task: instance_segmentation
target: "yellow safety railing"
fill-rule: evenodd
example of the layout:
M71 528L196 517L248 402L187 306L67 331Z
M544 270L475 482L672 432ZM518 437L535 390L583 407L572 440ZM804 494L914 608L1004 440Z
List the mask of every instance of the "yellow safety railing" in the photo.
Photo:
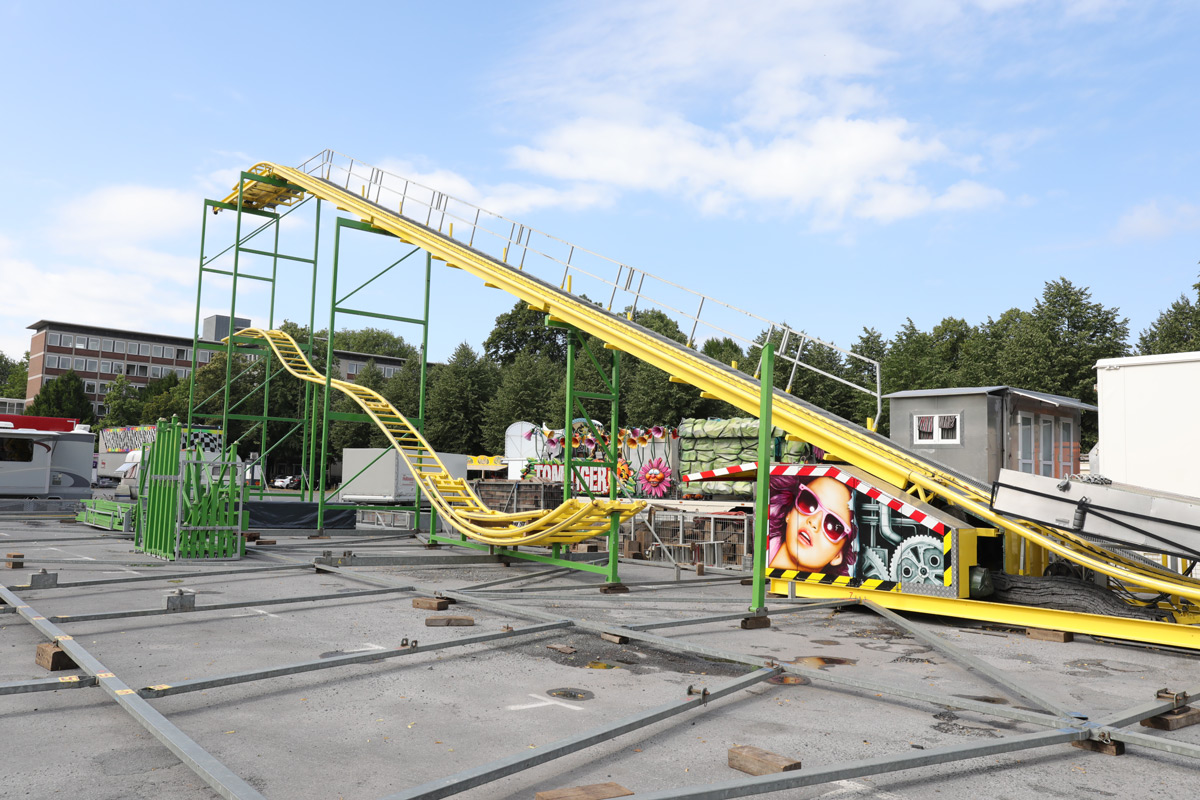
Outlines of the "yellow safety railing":
M390 402L373 390L347 381L329 378L329 385L350 397L381 430L406 464L443 519L455 529L473 539L489 545L510 546L573 543L608 533L614 513L624 522L646 506L645 502L636 500L572 499L551 510L506 514L490 509L478 497L465 480L451 475L437 454L420 433ZM235 338L259 339L267 343L288 372L301 380L322 385L326 384L327 377L315 369L292 337L283 331L249 328L236 331Z

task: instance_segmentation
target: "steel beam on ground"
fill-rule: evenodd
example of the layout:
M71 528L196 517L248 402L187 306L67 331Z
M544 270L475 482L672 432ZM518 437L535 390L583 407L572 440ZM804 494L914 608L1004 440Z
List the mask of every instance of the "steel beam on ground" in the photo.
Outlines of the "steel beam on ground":
M978 674L986 680L1019 698L1023 698L1038 707L1061 717L1075 717L1080 716L1063 708L1056 703L1041 697L1036 693L1009 678L1004 672L936 635L907 620L898 614L869 600L863 600L862 604L886 619L939 651L963 667Z
M958 745L915 752L910 750L901 755L892 755L815 768L750 777L707 785L636 793L639 800L720 800L818 785L836 781L865 777L910 769L1026 750L1087 739L1088 733L1079 729L1065 728L1009 737L984 743Z
M630 630L641 631L697 625L745 618L749 616L770 616L805 612L811 610L857 604L857 600L839 600L835 601L825 601L783 609L766 609L756 614L750 611L709 616L696 618L627 625L622 626Z
M623 586L639 588L644 587L662 587L666 588L704 584L729 583L742 580L740 577L714 577L675 581L622 581ZM487 594L511 594L559 591L596 590L600 584L589 583L581 585L534 587L518 587L505 589L485 590Z
M0 683L0 695L7 695L67 689L89 688L98 685L97 679L91 676L64 676L66 677L40 679Z
M427 566L503 563L511 560L511 557L483 554L474 555L468 554L434 554L426 556L381 556L319 557L313 561L326 566Z
M74 639L42 616L9 589L0 585L0 596L48 639L57 643L80 668L98 681L101 688L160 742L195 773L220 796L229 800L266 800L261 794L181 731L109 670Z
M156 698L273 678L281 677L343 666L366 663L512 638L532 635L574 626L568 619L513 630L443 641L424 645L404 645L387 650L373 651L336 656L265 669L247 671L209 678L187 679L171 684L165 683L143 688L137 693L144 698Z
M1170 699L1158 698L1122 711L1103 716L1095 720L1096 725L1119 728L1147 718L1168 712L1187 704L1189 698L1195 698L1200 696L1200 685L1179 694L1178 699L1174 698Z
M337 600L410 591L414 588L402 586L360 591L248 601L201 605L189 608L175 609L160 608L131 610L72 615L60 615L49 617L50 621L58 623L70 623L134 617L143 617L235 609L239 608L312 602L326 600Z
M1200 745L1134 731L1109 729L1105 731L1112 740L1124 742L1128 744L1189 757L1200 759Z
M537 578L543 578L566 574L572 571L568 568L556 568L554 569L542 570L525 575L517 575L471 585L465 587L461 587L459 591L471 592L478 591L482 589L502 584Z
M597 728L538 747L535 752L521 752L450 776L425 783L388 796L383 800L437 800L499 779L604 742L706 704L754 685L780 673L778 668L763 668L709 691L666 704Z
M245 573L258 573L272 571L303 569L312 569L312 564L290 564L267 567L258 567L224 570L219 570L161 574L150 576L131 576L127 577L66 582L59 582L56 586L47 588L59 589L136 582L159 581L174 579L187 579L217 576L237 575ZM28 585L9 587L17 590L30 589Z
M888 683L868 681L789 665L781 665L785 671L820 682L947 707L969 710L986 715L1052 727L1064 724L1062 719L1040 712L1000 706L953 697L949 698L928 693L906 690ZM660 646L668 650L693 653L757 667L776 665L770 659L714 648L685 641L676 640L626 628L578 620L573 620L574 628L595 633L612 633ZM557 616L546 612L488 600L475 594L441 590L415 583L417 591L448 597L470 605L512 615L549 621L559 620ZM378 585L394 585L393 581L385 577L359 573L338 567L318 566L319 570L332 572Z
M168 566L168 562L154 562L143 559L109 560L93 559L85 557L69 558L45 558L34 555L27 555L18 559L6 557L0 557L0 563L16 561L27 562L34 564L69 564L92 565L118 565L145 568L156 568ZM28 570L33 567L24 567Z

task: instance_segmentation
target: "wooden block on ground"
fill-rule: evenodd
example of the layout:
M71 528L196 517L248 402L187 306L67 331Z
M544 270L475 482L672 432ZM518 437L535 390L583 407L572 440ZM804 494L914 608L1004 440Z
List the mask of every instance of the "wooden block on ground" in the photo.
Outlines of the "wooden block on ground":
M740 585L745 586L752 586L754 583L754 578L742 578L739 583Z
M1141 726L1159 730L1171 731L1200 723L1200 708L1195 708L1188 706L1183 706L1174 710L1140 721Z
M602 783L537 792L534 800L605 800L618 797L631 796L635 794L625 787L613 782Z
M468 616L443 616L439 617L427 617L424 624L428 627L463 626L474 626L475 622L473 618Z
M1064 643L1073 641L1073 633L1064 631L1033 628L1027 628L1026 631L1029 638L1040 640Z
M446 610L449 606L448 600L441 598L432 598L420 597L412 599L412 607L418 609L441 611Z
M618 594L629 593L629 588L623 584L619 583L613 584L606 584L600 588L600 593L605 594Z
M742 619L740 625L741 629L759 629L768 628L772 625L769 616L756 616L754 617L747 617Z
M14 569L21 569L25 567L23 561L19 560L24 558L23 553L17 553L11 552L6 554L9 559L16 559L18 560L8 561L6 563L7 568Z
M257 546L270 545L275 545L277 542L277 540L271 539L261 539L261 538L256 541Z
M56 643L44 642L37 646L35 658L36 664L50 671L57 671L67 669L77 669L77 665L72 660Z
M244 539L249 542L257 541L260 538L261 534L257 532L245 532L241 534Z
M801 761L782 756L753 746L743 745L730 748L728 752L728 765L733 768L752 775L762 775L797 770L801 768Z
M617 644L626 644L629 642L629 638L623 635L604 632L600 634L600 639Z
M577 543L571 547L573 552L579 552L592 553L599 552L599 545L595 543Z
M313 534L306 537L309 539L330 539L331 537L325 534Z
M1125 743L1120 741L1104 742L1097 740L1088 739L1086 740L1070 742L1073 746L1077 748L1109 755L1123 755L1125 751Z
M573 646L562 644L552 644L547 646L547 648L568 655L573 654L578 651Z

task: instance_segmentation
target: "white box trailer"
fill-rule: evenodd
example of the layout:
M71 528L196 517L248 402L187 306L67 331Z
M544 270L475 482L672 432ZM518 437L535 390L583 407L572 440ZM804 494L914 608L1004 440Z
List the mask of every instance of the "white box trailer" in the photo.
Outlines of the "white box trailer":
M397 452L391 448L346 448L343 452L342 474L345 480L339 491L339 502L373 505L412 503L416 497L416 480ZM467 455L437 453L452 477L466 479L468 460Z
M1200 495L1200 430L1195 423L1195 406L1200 393L1200 352L1183 353L1098 360L1096 365L1099 418L1098 463L1091 463L1090 470L1116 482L1149 488L1164 492L1195 497Z

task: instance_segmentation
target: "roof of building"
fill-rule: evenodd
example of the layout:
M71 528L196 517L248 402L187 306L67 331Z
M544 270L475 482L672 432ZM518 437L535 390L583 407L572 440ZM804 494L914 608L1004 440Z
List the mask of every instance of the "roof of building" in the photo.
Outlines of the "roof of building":
M1002 385L979 387L957 387L920 390L910 390L891 393L883 396L887 398L913 398L943 396L955 396L985 394L997 394L1006 392L1060 407L1097 411L1097 407L1077 399L1048 393Z
M1200 352L1186 352L1099 359L1096 364L1096 369L1112 369L1135 366L1146 366L1167 363L1179 363L1200 361Z
M78 331L100 334L118 334L131 337L139 337L158 340L168 340L189 345L193 342L192 337L182 337L174 335L134 331L103 326L48 320L39 320L26 328L36 331L52 327L56 329L73 332Z

